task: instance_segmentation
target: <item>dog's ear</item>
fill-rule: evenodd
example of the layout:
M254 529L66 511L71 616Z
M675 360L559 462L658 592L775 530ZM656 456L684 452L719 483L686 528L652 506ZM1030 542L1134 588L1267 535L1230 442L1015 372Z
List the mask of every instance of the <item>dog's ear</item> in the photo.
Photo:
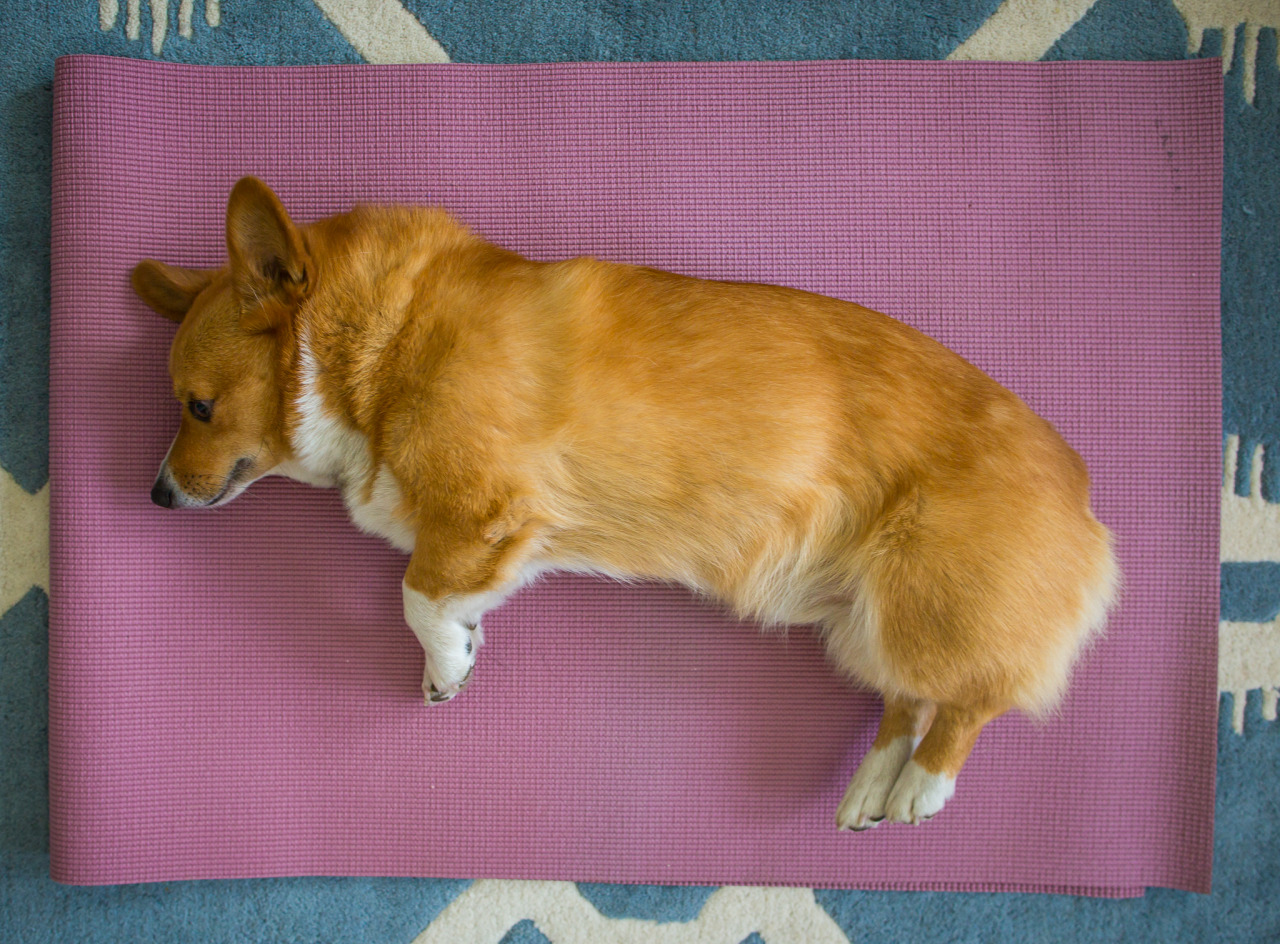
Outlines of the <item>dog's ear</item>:
M232 279L244 306L243 326L250 331L273 331L287 317L289 302L297 302L309 292L312 264L302 233L292 222L278 197L266 184L254 177L244 177L233 187L228 203L226 232Z
M210 283L214 274L212 271L187 269L169 265L153 260L142 260L131 272L131 283L134 290L147 305L163 316L175 322L181 322L196 298Z

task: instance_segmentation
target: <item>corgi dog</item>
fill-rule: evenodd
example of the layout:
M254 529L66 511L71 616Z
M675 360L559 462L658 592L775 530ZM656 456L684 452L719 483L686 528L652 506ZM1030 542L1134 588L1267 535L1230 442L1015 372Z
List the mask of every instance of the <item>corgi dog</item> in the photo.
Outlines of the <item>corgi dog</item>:
M844 301L773 285L711 281L589 258L537 263L485 241L439 208L366 207L298 226L266 184L247 176L230 193L226 218L227 265L200 272L145 259L132 271L132 287L150 307L179 324L168 363L182 421L150 495L163 508L221 507L268 473L340 489L353 522L409 554L402 585L404 618L425 652L423 691L428 705L457 697L473 674L484 614L542 572L563 570L679 582L765 624L814 624L836 669L885 699L879 730L836 811L836 826L861 831L882 821L918 824L941 811L983 726L1012 708L1042 716L1057 704L1082 645L1102 627L1118 581L1109 532L1091 514L1087 467L1050 424L980 370L927 336L885 315Z

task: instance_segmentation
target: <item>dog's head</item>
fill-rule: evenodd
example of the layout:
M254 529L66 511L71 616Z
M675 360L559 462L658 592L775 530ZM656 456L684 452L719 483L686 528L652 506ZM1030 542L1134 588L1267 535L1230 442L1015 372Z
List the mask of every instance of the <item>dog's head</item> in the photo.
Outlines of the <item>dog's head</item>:
M285 422L283 357L297 308L308 293L314 274L304 234L292 223L276 195L258 179L246 177L237 183L229 198L226 227L229 262L224 268L210 271L184 269L145 259L132 271L132 285L139 296L156 311L179 324L168 362L175 395L183 410L180 426L150 494L154 503L166 507L210 507L224 504L240 494L250 483L290 457Z

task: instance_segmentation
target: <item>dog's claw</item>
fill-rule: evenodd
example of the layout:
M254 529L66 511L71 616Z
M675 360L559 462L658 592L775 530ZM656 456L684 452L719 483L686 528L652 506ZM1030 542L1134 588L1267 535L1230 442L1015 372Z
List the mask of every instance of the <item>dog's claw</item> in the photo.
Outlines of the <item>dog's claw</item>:
M426 704L430 705L441 704L450 701L459 694L464 689L472 675L474 668L474 663L468 670L466 674L458 684L456 689L452 691L440 692L433 683L426 692Z
M859 832L868 831L875 828L884 820L884 816L878 817L871 817L864 820L860 823L854 826L848 827L851 831Z

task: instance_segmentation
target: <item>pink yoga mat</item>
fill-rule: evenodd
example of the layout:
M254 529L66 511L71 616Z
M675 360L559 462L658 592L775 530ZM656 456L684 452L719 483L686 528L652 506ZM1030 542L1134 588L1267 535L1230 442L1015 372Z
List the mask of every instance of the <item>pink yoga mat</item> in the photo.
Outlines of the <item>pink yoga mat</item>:
M53 877L72 884L308 874L505 877L659 883L767 883L869 888L1000 889L1131 895L1152 884L1207 891L1212 851L1220 422L1218 283L1222 103L1220 63L945 64L872 62L256 68L202 68L78 56L58 62L54 119L50 771ZM493 240L542 260L583 253L714 277L779 282L862 302L922 328L974 361L1056 424L1092 467L1097 515L1114 530L1127 585L1107 636L1086 658L1058 718L1042 726L1009 716L986 729L947 809L928 825L838 835L833 811L879 719L879 701L836 678L809 629L764 635L678 589L567 576L547 578L492 615L472 684L453 704L427 710L420 703L421 650L400 618L403 556L349 526L336 495L276 479L218 512L167 512L151 505L147 492L179 419L165 368L173 328L132 297L126 275L141 256L201 267L223 260L223 210L231 183L248 172L264 177L303 222L365 201L441 203Z

